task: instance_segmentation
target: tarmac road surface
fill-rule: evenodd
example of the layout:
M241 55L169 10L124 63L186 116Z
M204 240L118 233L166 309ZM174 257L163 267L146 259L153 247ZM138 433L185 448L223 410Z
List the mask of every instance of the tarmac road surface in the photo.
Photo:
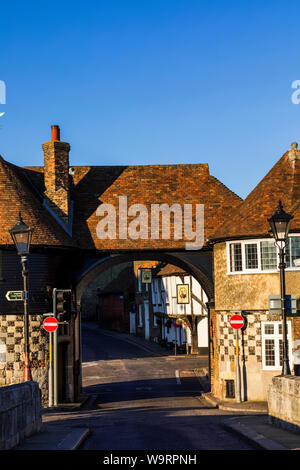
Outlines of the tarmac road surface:
M228 432L222 424L225 417L231 417L230 412L213 408L201 396L201 385L194 372L195 368L207 367L207 357L170 356L160 347L141 340L137 343L128 336L100 329L94 325L83 325L83 382L84 392L91 395L92 399L91 409L78 413L77 418L89 428L90 432L80 449L87 450L252 450L251 445L243 441L239 436Z

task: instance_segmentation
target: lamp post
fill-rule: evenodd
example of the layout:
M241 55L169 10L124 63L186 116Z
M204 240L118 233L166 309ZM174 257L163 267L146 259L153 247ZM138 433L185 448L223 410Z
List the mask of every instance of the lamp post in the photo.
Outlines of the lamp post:
M279 249L279 263L281 292L282 329L283 338L282 343L283 347L282 368L282 375L291 375L289 364L287 338L286 309L286 298L285 275L285 249L291 221L294 217L283 210L282 202L280 200L277 209L273 215L268 219L275 242Z
M24 309L24 346L25 358L24 377L24 381L28 381L31 380L31 374L29 356L29 335L28 302L28 269L27 265L30 246L33 229L32 229L23 222L21 215L19 212L18 222L9 232L12 238L18 253L21 257L22 269L22 273L24 289L23 293Z

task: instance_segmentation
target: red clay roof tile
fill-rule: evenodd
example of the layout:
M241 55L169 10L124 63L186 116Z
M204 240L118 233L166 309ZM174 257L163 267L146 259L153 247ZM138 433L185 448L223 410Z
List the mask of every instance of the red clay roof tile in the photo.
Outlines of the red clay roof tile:
M248 196L238 207L233 208L227 220L215 231L211 237L212 241L235 238L252 237L262 237L267 236L270 229L267 219L274 213L277 208L279 200L281 200L285 211L292 214L294 218L292 221L290 231L293 232L300 231L300 161L299 156L295 158L295 150L287 151Z

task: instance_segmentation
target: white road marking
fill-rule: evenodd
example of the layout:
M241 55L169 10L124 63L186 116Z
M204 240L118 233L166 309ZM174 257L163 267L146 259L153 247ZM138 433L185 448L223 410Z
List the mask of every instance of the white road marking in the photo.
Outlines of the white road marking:
M180 385L181 384L181 380L179 374L179 370L176 370L175 373L177 384Z

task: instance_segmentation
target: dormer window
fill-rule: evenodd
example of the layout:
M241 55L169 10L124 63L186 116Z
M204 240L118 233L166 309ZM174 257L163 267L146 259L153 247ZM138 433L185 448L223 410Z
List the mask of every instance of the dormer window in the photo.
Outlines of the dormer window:
M279 261L277 248L275 244L274 240L244 240L242 241L227 242L228 274L268 272L276 272L278 269L278 265ZM286 268L295 270L300 268L300 236L296 235L290 235L286 250Z

